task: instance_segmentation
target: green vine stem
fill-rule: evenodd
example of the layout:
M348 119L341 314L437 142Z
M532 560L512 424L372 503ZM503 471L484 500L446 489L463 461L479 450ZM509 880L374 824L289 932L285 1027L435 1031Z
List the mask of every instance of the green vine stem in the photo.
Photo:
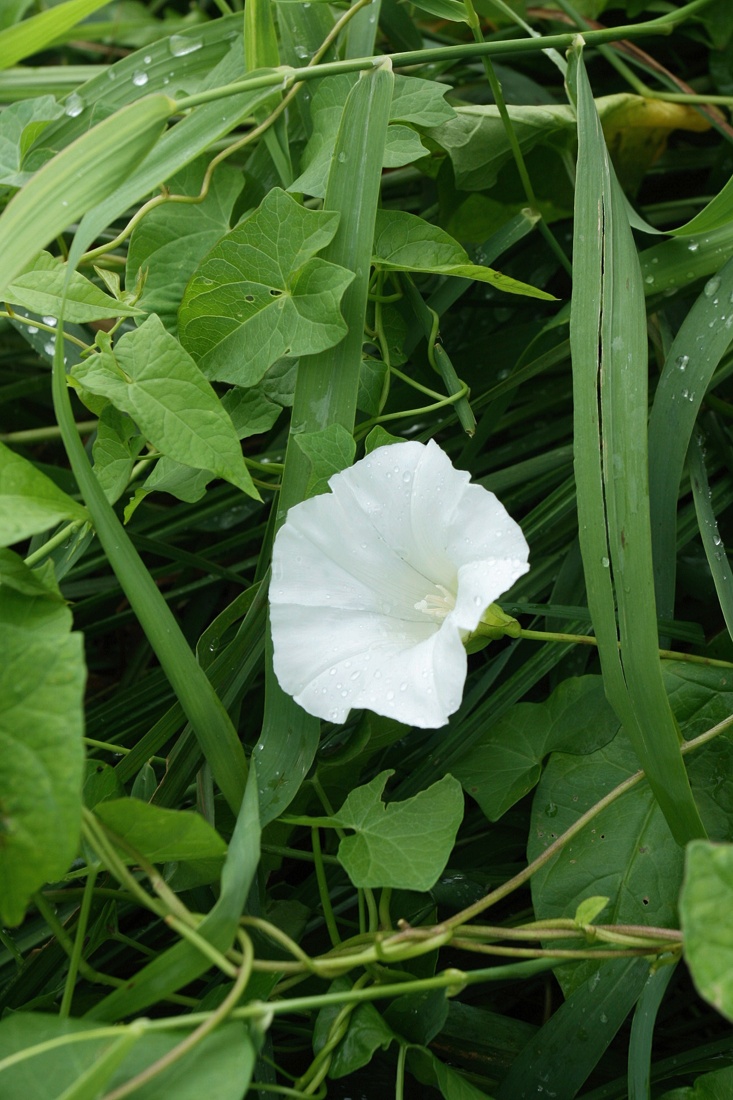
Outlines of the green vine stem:
M181 98L176 103L176 111L186 111L198 105L243 92L272 87L286 90L296 83L328 76L363 71L382 66L385 59L383 54L369 57L330 62L303 68L285 66L224 86ZM394 67L457 61L472 57L492 56L502 57L554 49L565 52L576 41L577 32L533 38L513 39L494 42L477 42L412 51L399 52L389 55ZM592 46L623 39L673 33L675 28L701 7L709 4L713 0L694 0L676 11L642 23L585 32L583 38L587 45Z
M533 214L540 215L536 225L549 247L567 274L572 275L572 265L541 214L540 208L518 139L504 99L502 88L488 54L484 54L481 59L512 153L519 176L530 208ZM485 41L478 16L471 0L464 0L468 24L476 42L481 44Z
M619 785L596 803L522 871L480 900L443 922L443 927L456 928L468 922L522 886L543 866L548 862L575 836L604 809L641 782L645 777L644 772L640 770ZM728 730L733 726L733 715L697 737L680 745L680 752L684 756L707 743Z
M152 1080L160 1073L172 1065L194 1048L230 1015L240 1000L250 979L254 952L249 938L241 930L238 934L243 955L243 961L230 991L215 1011L208 1015L194 1031L179 1044L162 1057L121 1086L105 1094L100 1100L122 1100Z

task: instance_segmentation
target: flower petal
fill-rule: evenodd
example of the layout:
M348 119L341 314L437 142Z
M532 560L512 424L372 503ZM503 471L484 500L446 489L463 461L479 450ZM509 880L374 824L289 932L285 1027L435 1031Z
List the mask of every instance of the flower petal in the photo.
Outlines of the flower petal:
M275 672L283 689L311 714L342 723L352 708L365 708L424 729L442 726L460 704L468 665L462 638L475 629L485 609L527 570L528 548L520 529L493 494L469 482L469 474L456 470L435 443L406 442L381 448L329 480L331 493L308 500L291 509L275 541L270 596Z
M287 521L278 534L273 551L273 576L270 595L271 602L296 604L393 614L409 620L422 618L413 606L425 595L427 581L381 537L356 499L344 489L344 483L333 477L333 493L308 500L290 510Z
M461 566L458 572L458 590L455 607L449 616L463 634L470 633L475 630L485 610L505 592L523 575L529 570L528 562L514 559L494 559L468 563Z
M273 605L271 615L273 639L277 639L274 652L274 670L281 685L307 712L336 723L345 721L351 708L365 708L413 726L433 729L445 724L450 714L460 705L468 664L459 630L447 620L440 626L425 619L424 623L406 623L369 613L347 612L336 609L319 609L316 628L313 608Z
M450 521L446 547L446 554L458 565L479 560L507 559L527 562L529 548L519 525L511 518L502 504L493 493L478 485L468 485L457 502ZM502 588L497 595L506 590Z

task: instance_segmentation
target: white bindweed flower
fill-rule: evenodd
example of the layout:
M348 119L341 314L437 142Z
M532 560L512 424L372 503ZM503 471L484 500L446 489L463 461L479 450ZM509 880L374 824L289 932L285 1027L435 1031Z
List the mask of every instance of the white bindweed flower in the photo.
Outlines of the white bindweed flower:
M477 628L484 610L528 570L528 546L520 529L491 491L470 483L468 473L456 470L439 446L433 443L406 442L382 447L329 480L331 494L316 496L292 508L275 540L270 591L274 670L281 686L310 714L341 723L352 708L365 708L413 726L433 729L444 725L461 701L467 670L464 639Z

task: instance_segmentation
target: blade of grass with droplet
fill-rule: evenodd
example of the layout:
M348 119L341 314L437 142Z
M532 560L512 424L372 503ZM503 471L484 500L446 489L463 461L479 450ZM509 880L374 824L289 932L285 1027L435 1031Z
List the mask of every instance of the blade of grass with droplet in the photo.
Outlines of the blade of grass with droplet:
M0 254L3 258L0 280L0 299L14 278L39 251L94 205L104 200L118 185L120 178L133 171L158 141L167 120L175 110L175 103L165 95L154 94L125 107L86 132L41 168L13 198L0 217Z
M649 482L656 596L659 616L673 617L675 588L677 505L685 459L697 416L712 376L729 345L733 334L733 260L729 260L715 277L709 280L683 322L668 352L654 398L649 424Z
M582 62L582 42L570 52L569 82L576 96L579 147L576 180L576 216L574 242L574 277L570 337L574 372L576 473L580 537L588 596L608 698L626 729L673 835L681 843L704 833L680 752L680 736L663 684L660 667L653 580L647 468L647 343L643 280L622 197L611 168L595 104ZM614 581L618 608L620 651L614 613Z
M300 359L278 516L278 526L289 508L305 498L311 465L292 435L319 430L338 423L352 433L355 419L376 211L379 198L383 156L394 81L389 61L360 76L346 100L329 173L324 209L339 212L339 227L333 240L321 254L324 259L353 271L355 276L343 296L341 310L349 331L341 342L327 351ZM268 639L266 654L266 696L262 735L254 751L260 782L260 810L263 826L279 815L294 797L313 760L319 739L320 722L304 711L280 688L272 668L272 645Z
M711 497L705 465L703 443L701 439L695 438L691 442L687 458L695 508L701 537L707 560L709 565L724 618L729 634L733 639L733 576L723 542L720 536Z
M363 7L354 16L349 22L346 37L345 56L349 58L367 57L374 53L376 36L381 8L381 0L366 0ZM352 0L352 9L360 0Z

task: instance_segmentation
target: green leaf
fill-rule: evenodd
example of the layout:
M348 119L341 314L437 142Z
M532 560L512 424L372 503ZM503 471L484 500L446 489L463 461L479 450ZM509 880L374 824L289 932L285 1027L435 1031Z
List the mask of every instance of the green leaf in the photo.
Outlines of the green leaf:
M730 227L731 219L733 215L733 179L729 179L719 193L697 214L687 223L680 228L669 231L675 236L686 237L696 234L707 234L726 226Z
M684 853L676 843L646 783L640 783L602 811L547 864L532 877L533 901L537 918L573 917L579 905L591 897L602 894L610 898L604 919L608 923L625 923L674 927ZM553 752L534 796L528 858L533 860L604 795L638 770L638 761L623 731L609 744L586 757ZM684 735L693 737L731 713L733 678L721 671L677 662L665 662L665 685ZM729 812L724 778L733 766L733 742L722 737L687 756L689 778L705 824L712 836L726 839L733 836L733 821ZM588 975L592 962L558 970L558 979L567 991Z
M82 387L107 398L118 408L134 419L143 435L165 455L194 468L208 470L230 481L250 496L260 499L246 468L234 427L210 384L175 338L166 331L158 317L152 314L138 330L125 334L111 350L108 340L100 354L91 357L73 369L72 376Z
M659 1100L729 1100L733 1092L733 1067L730 1066L700 1075L692 1086L676 1088L661 1095Z
M222 404L231 418L239 440L267 432L274 425L282 410L282 405L270 399L267 395L263 381L257 386L246 390L236 386L222 397Z
M386 1050L397 1037L373 1004L365 1003L356 1007L349 1017L346 1033L336 1047L329 1069L329 1078L338 1078L346 1076L368 1064L378 1049ZM342 1009L342 1005L326 1005L317 1014L313 1034L313 1048L316 1055L323 1048ZM347 992L353 987L349 978L341 977L330 984L329 993Z
M34 534L44 532L63 519L85 522L90 519L85 508L59 489L53 481L39 471L30 463L0 443L0 545L11 545Z
M410 1069L421 1083L437 1088L446 1100L492 1100L488 1095L462 1076L459 1072L440 1061L429 1049L411 1048L408 1055L408 1062Z
M99 417L96 436L92 450L94 462L94 472L110 502L115 503L127 487L134 463L144 444L144 440L131 417L122 412L106 401Z
M294 433L293 438L311 463L311 470L306 489L306 498L328 491L328 478L353 464L356 451L356 446L353 436L342 425L334 423L316 432L302 433Z
M58 318L61 314L63 300L63 313L65 321L82 324L111 317L123 317L140 315L142 311L135 306L127 305L108 295L78 272L74 272L69 279L65 265L47 252L41 252L29 267L16 276L5 292L6 301L42 315L47 315Z
M332 212L307 210L279 188L272 189L257 210L219 242L200 265L187 288L178 316L182 343L197 360L205 376L246 386L254 385L279 358L317 353L339 342L347 331L338 305L354 274L314 256L334 238L339 218Z
M468 22L466 7L460 0L420 0L414 6L423 11L440 19L461 22Z
M220 891L217 902L198 926L197 933L221 951L227 951L232 945L260 858L260 826L259 822L256 768L251 763L244 796L222 870ZM209 968L211 962L193 944L182 941L159 954L139 972L129 984L114 991L93 1007L91 1014L98 1020L112 1020L132 1015L195 980Z
M370 431L365 440L365 453L368 454L382 446L403 442L405 441L403 437L398 437L391 434L385 429L379 425Z
M369 357L365 357L362 361L359 376L359 386L357 400L357 407L372 416L378 416L384 399L386 381L389 373L389 368L385 360ZM396 366L399 364L390 358L391 365Z
M456 240L439 228L408 212L395 210L378 210L376 222L373 263L386 270L432 273L467 278L488 283L506 292L547 300L554 300L552 295L502 274L486 266L472 264L468 255Z
M733 901L733 845L694 841L687 848L684 881L680 898L680 912L685 948L685 958L699 994L730 1020L733 1020L733 930L725 915L730 912Z
M445 149L449 156L455 175L456 184L461 190L484 191L493 187L502 168L512 160L512 151L505 127L497 107L493 105L472 105L458 108L454 118L429 131L429 136ZM522 151L525 155L538 144L547 144L560 153L572 149L575 143L575 120L573 110L567 105L544 104L528 106L511 106L507 108L512 127Z
M600 913L604 910L610 899L604 896L594 896L585 899L579 904L574 915L575 922L580 926L591 924Z
M125 510L125 523L129 522L130 518L145 496L152 492L166 492L185 502L194 503L204 496L208 485L213 477L211 471L191 467L166 456L159 459L142 487L137 489L132 499Z
M143 498L150 492L167 492L181 500L192 503L202 498L213 475L209 471L196 469L163 455L156 463L142 487L137 490L125 514L125 521L129 522L130 517ZM222 396L221 405L230 417L238 438L242 439L268 431L276 421L282 410L280 405L273 402L265 394L265 384L264 380L256 387L246 389L235 387Z
M88 809L92 809L101 802L112 799L125 797L125 789L113 767L98 760L90 759L86 761L86 772L83 789L83 803Z
M123 1029L98 1037L99 1023L35 1013L17 1013L6 1017L0 1024L0 1060L42 1044L51 1046L0 1072L0 1093L9 1097L31 1096L36 1100L61 1100L91 1066L95 1065L130 1029ZM192 1050L134 1091L135 1100L158 1100L162 1097L175 1096L177 1100L199 1100L203 1090L220 1100L240 1100L251 1076L255 1058L254 1050L245 1025L230 1021L196 1044ZM172 1051L187 1035L182 1031L143 1033L140 1028L135 1045L107 1078L111 1090L117 1088ZM68 1043L58 1043L68 1036Z
M339 845L338 858L356 887L393 887L424 892L433 886L447 864L463 814L463 797L458 781L448 774L426 790L403 802L383 804L381 796L391 771L385 771L376 776L370 783L352 790L334 819L340 826L355 830L356 836L344 838Z
M0 184L19 187L26 183L33 173L23 169L24 158L29 148L49 123L63 115L63 107L57 103L53 96L45 95L6 106L0 114Z
M223 857L226 852L226 845L214 828L200 814L165 809L136 798L121 798L104 802L97 807L96 813L105 826L125 842L152 862L160 863L164 862Z
M202 259L223 235L229 231L232 211L243 186L242 173L224 164L215 172L205 199L195 203L170 202L150 211L134 229L130 241L126 269L126 284L128 289L134 286L140 272L145 272L145 282L139 305L148 312L156 313L170 332L175 334L177 329L177 312L187 283ZM199 196L208 162L201 157L167 180L166 186L171 195Z
M455 112L443 97L450 87L438 82L397 75L395 79L382 163L384 167L399 167L424 157L428 152L415 131L399 123L427 127L435 127L454 117ZM289 190L321 197L325 195L328 175L346 98L358 79L355 74L340 74L319 82L310 105L313 128L301 160L301 174L291 185Z
M579 47L569 56L568 85L576 90L578 117L578 151L574 245L574 273L570 331L574 397L575 455L580 542L588 597L608 698L632 740L645 774L680 844L705 834L680 753L679 734L662 681L655 603L650 597L654 584L649 496L647 429L648 413L648 341L643 279L622 193L611 166Z
M0 667L0 878L4 884L0 896L0 922L14 926L22 920L30 895L46 882L64 875L76 851L80 827L83 772L83 696L85 673L82 634L71 633L71 615L56 587L52 570L32 571L10 550L0 551L0 630L3 639L4 659Z
M408 1042L423 1045L429 1044L441 1031L447 1020L449 1004L445 989L438 989L419 993L414 993L395 998L388 1006L383 1014L388 1025Z
M597 1064L639 997L649 977L649 963L646 959L627 958L596 963L590 975L571 995L532 1038L514 1062L509 1072L503 1079L496 1100L527 1100L538 1095L540 1090L569 1098L574 1097Z
M688 454L688 467L698 525L703 546L724 620L730 637L733 638L733 593L732 588L733 574L718 526L712 503L712 494L706 472L703 439L699 437L692 442Z
M33 256L82 215L114 190L122 178L139 164L157 141L175 107L174 102L164 95L151 95L125 107L90 129L42 167L14 197L0 216L0 252L3 256L3 268L0 280L0 297L4 298L8 286ZM51 15L60 8L53 8L41 15Z
M598 676L565 679L544 704L521 703L514 706L495 723L488 726L483 736L452 767L452 772L468 794L476 800L489 820L495 821L538 783L543 759L553 751L577 754L591 753L608 743L618 733L619 721L605 698L602 678Z
M0 69L4 69L42 50L89 15L105 5L109 0L67 0L9 28L4 29L0 43Z
M672 617L674 605L676 557L677 506L685 459L704 397L714 373L730 342L730 331L733 324L733 260L729 260L714 277L707 282L684 319L668 351L655 393L649 423L649 484L655 572L655 584L658 612L661 617Z
M454 117L456 113L453 107L446 101L445 96L451 90L451 85L434 80L427 80L419 77L395 74L394 85L390 110L390 122L400 121L423 127L433 127Z

